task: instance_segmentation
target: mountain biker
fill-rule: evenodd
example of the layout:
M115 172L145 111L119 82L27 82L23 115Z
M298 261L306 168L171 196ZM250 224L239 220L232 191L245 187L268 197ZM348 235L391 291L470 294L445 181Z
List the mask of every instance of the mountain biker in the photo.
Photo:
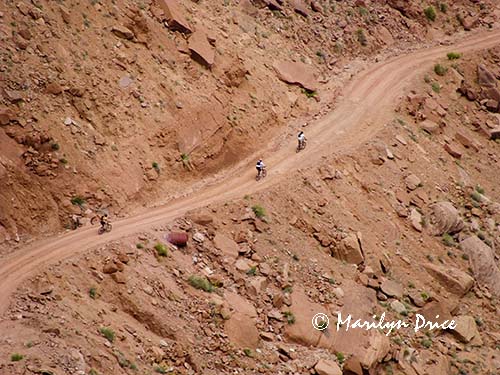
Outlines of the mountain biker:
M265 165L262 160L263 159L259 159L257 163L256 164L256 168L258 172L258 176L260 176L262 172L262 171L265 167Z
M108 214L107 215L106 213L101 216L99 216L100 224L102 229L105 229L109 221Z
M299 149L302 148L303 148L305 140L305 136L303 131L300 131L298 135L298 145Z

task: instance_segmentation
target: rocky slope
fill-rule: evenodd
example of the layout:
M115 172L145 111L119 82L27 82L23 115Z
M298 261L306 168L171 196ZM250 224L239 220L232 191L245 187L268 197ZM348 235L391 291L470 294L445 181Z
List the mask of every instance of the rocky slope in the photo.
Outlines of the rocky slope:
M498 47L469 56L458 51L440 59L399 102L393 119L374 139L342 158L332 155L315 168L298 171L270 190L201 210L147 232L135 234L46 269L21 288L1 325L0 373L107 374L162 373L185 374L369 374L497 374L500 370L499 299L500 193L496 177L500 158L498 102L494 96L500 84ZM386 314L386 320L415 321L417 312L429 319L456 319L457 330L429 330L398 329L386 337L385 332L335 329L336 311L366 320ZM312 329L311 318L320 311L330 316L330 327L322 332ZM175 247L165 237L172 232L188 233L187 247Z
M250 155L288 126L295 127L330 104L342 82L360 67L359 62L381 52L396 51L426 42L441 41L456 31L492 27L500 15L494 1L443 1L432 7L424 7L417 1L224 1L219 2L163 1L23 1L0 3L1 72L0 89L0 243L29 239L31 235L46 234L71 226L71 215L80 215L84 223L97 209L108 208L115 215L130 213L138 208L183 192L186 185L218 172Z

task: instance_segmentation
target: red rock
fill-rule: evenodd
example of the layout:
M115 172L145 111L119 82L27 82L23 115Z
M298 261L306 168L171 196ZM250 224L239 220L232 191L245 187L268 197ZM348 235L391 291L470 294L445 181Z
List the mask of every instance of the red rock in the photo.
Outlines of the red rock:
M213 241L214 245L217 249L221 250L224 255L229 256L233 258L237 258L239 254L239 249L238 245L235 241L228 237L222 234L218 233L217 233Z
M305 17L308 17L309 11L308 13L308 8L306 4L303 0L291 0L291 4L295 12Z
M495 87L496 85L496 79L494 75L482 64L479 64L477 68L477 72L478 80L479 85L485 87Z
M52 82L46 86L46 92L49 94L57 95L61 94L63 90L61 86L57 83L56 82Z
M20 91L4 89L1 91L3 92L3 96L12 103L15 103L20 101L23 100L23 97L21 92Z
M192 58L201 64L210 67L214 64L215 56L215 49L210 44L207 37L206 33L200 30L196 30L190 37L188 43L188 47L191 52Z
M70 13L67 8L63 7L65 6L60 6L61 18L62 16L63 21L67 24L69 24L71 22L71 18Z
M491 88L483 89L483 96L487 99L493 100L497 102L500 102L500 91L498 88L494 87L489 87Z
M343 375L363 375L363 369L360 362L358 358L354 356L352 356L344 363L343 368Z
M478 22L478 19L470 16L467 16L461 20L462 25L464 28L464 30L468 31L475 27Z
M273 66L278 76L282 81L292 84L298 84L308 90L312 91L316 91L317 87L317 81L314 74L314 69L312 66L299 62L284 62L276 62Z
M500 126L497 127L493 129L489 132L489 138L493 140L500 139Z
M114 263L110 262L103 266L103 273L108 274L112 274L118 272L118 268L117 267Z
M193 29L187 20L177 1L175 0L159 0L159 4L161 8L162 8L167 19L168 20L169 28L179 31L186 34L188 33L192 33Z
M436 123L430 120L426 120L420 123L420 128L422 129L430 134L435 134L439 132L440 128L440 126Z
M500 298L500 271L496 263L493 250L476 236L471 236L460 242L460 246L468 256L469 260L474 276L478 283L482 284L487 286L492 294Z
M197 224L205 226L210 224L213 223L213 217L207 214L201 214L197 215L193 215L191 218L192 221Z
M32 35L29 29L23 29L18 32L19 35L26 40L30 40L32 37Z
M451 292L460 296L464 295L470 290L474 283L474 279L466 273L458 269L453 267L449 267L439 266L431 264L425 264L424 267L429 274L431 275L447 289Z
M14 118L14 114L12 110L6 107L0 107L0 125L6 125L10 123Z
M462 154L456 147L446 143L444 146L444 148L449 154L455 158L461 158Z
M457 132L455 135L455 139L465 147L474 149L476 152L479 151L478 147L475 142L465 135L463 133Z
M486 101L485 105L488 110L492 112L497 112L499 108L499 102L495 100L491 99L490 99Z
M331 360L326 360L320 359L315 366L314 369L318 375L342 375L342 372L337 363Z
M424 306L423 308L418 311L418 313L425 317L426 320L438 323L442 323L446 320L451 320L452 316L449 308L445 302L439 301L432 301ZM439 318L435 317L439 316Z
M117 36L124 39L131 40L134 38L134 34L131 30L124 26L118 25L116 25L112 27L111 31Z
M321 6L318 1L313 1L315 0L311 1L311 7L313 11L317 12L322 13L323 10Z

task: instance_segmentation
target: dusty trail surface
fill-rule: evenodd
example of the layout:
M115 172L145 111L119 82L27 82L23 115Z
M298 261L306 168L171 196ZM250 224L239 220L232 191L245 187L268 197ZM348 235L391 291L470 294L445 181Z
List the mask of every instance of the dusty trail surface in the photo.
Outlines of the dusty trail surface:
M262 155L269 168L268 177L257 184L254 179L254 168L245 161L227 173L224 179L212 185L203 188L175 201L136 216L113 222L114 231L98 237L96 227L90 227L33 243L0 260L0 316L7 309L10 296L24 279L40 270L44 265L63 260L87 249L99 245L171 220L191 210L214 203L242 197L247 194L265 189L281 180L287 171L310 167L318 162L322 156L335 153L342 153L358 146L370 138L393 117L394 104L403 93L408 82L427 69L436 59L441 58L449 51L465 52L484 49L500 44L500 30L479 33L454 45L429 48L394 58L374 65L354 78L344 91L343 96L335 110L307 129L308 147L300 153L295 154L295 138L279 149L272 152L268 150Z

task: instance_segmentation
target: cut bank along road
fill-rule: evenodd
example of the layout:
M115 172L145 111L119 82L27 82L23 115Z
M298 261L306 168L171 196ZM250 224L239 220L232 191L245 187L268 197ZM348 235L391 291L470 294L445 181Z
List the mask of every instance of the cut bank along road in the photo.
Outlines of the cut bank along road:
M253 193L267 188L281 180L287 172L302 168L306 168L318 163L322 156L351 150L373 137L393 116L394 105L402 95L406 85L432 66L433 62L451 51L466 52L488 48L500 44L500 30L481 32L451 46L442 46L424 49L378 63L357 75L343 90L343 98L332 112L308 128L309 147L300 153L295 154L295 140L265 157L266 163L270 168L268 177L257 184L254 179L254 168L246 163L235 168L222 180L210 186L205 187L173 202L138 215L114 222L112 232L98 237L96 227L86 228L33 243L0 260L0 316L7 310L10 296L26 278L40 271L42 267L71 257L90 248L169 221L191 210L211 204L242 197L246 194Z

